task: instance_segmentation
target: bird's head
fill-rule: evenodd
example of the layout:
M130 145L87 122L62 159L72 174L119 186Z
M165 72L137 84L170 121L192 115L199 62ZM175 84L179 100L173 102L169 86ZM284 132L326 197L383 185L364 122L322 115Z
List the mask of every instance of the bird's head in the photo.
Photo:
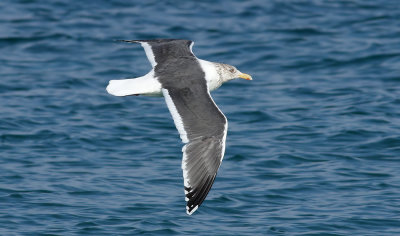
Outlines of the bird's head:
M220 62L218 72L223 82L225 82L238 78L240 78L248 80L252 80L252 78L250 75L240 72L236 67L226 64L221 64Z

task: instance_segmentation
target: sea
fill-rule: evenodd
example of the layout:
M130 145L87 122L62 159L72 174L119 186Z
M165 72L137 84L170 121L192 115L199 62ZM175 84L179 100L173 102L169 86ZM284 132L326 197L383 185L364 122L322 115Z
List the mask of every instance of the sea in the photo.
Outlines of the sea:
M112 0L0 0L0 235L33 235L248 235L373 236L400 235L400 4L398 0L217 0L192 1L188 0L142 1ZM181 163L183 146L163 98L138 96L116 97L109 95L105 89L109 80L138 77L147 73L151 67L140 45L117 42L121 39L175 38L194 40L193 51L198 58L233 65L243 72L252 75L254 81L232 80L211 94L229 122L225 156L212 189L199 209L192 216L186 215Z

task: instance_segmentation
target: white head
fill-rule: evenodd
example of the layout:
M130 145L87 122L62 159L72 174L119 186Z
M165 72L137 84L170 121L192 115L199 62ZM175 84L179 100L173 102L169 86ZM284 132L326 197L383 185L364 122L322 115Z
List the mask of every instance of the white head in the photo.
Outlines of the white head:
M249 75L241 72L235 67L227 64L217 63L216 67L221 80L222 80L222 83L238 78L240 78L248 80L252 80L252 77Z

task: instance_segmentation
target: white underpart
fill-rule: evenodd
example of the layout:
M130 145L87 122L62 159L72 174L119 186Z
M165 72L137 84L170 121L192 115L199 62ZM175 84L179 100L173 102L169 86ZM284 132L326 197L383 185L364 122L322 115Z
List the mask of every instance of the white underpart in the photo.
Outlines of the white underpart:
M164 95L167 105L172 116L176 127L180 135L180 137L183 143L187 143L189 142L186 131L185 131L182 119L176 108L176 107L171 98L167 89L162 89L162 94Z
M108 85L106 89L108 93L117 96L125 96L138 94L148 96L162 96L161 85L158 80L154 76L154 71L152 70L147 74L141 77L129 79L119 80L110 80Z
M155 57L152 50L150 45L146 42L141 42L141 46L144 48L146 55L152 66L154 68L156 65L157 64L155 60Z
M219 75L216 67L214 63L200 59L198 59L199 62L201 67L205 74L205 79L206 77L207 84L209 91L212 91L218 88L222 85L222 80Z

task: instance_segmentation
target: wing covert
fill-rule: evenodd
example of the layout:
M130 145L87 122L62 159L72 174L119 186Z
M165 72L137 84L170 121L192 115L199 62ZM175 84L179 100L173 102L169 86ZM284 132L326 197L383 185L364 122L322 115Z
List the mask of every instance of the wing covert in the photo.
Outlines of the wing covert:
M174 88L162 89L168 107L173 117L176 126L181 136L182 141L187 144L182 149L183 154L182 165L185 193L187 204L186 208L189 215L193 213L199 207L206 197L211 188L224 155L225 149L225 142L227 130L227 121L225 117L213 101L204 82L193 84L189 87L181 88Z
M153 68L158 64L160 64L170 59L188 56L194 57L192 51L193 41L188 40L176 39L154 39L152 40L118 40L120 41L132 43L140 43L144 49L147 57Z

